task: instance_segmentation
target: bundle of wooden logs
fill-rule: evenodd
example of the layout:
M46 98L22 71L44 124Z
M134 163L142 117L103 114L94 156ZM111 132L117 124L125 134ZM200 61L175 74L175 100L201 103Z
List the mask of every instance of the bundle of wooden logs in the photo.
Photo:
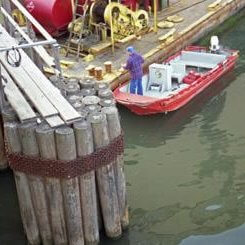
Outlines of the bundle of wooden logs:
M62 89L66 97L82 116L82 119L70 125L52 128L40 119L39 123L35 122L21 123L10 112L11 116L3 116L4 131L8 160L14 173L21 215L26 236L29 244L34 245L67 245L98 244L100 231L104 230L107 236L111 238L117 238L121 236L123 230L129 225L125 178L123 166L123 153L115 154L115 142L120 138L122 133L118 111L113 100L111 91L106 84L95 82L89 78L79 80L74 78L63 81L56 79L55 84ZM114 144L114 148L109 147ZM106 152L103 157L102 152ZM106 158L108 162L104 163Z

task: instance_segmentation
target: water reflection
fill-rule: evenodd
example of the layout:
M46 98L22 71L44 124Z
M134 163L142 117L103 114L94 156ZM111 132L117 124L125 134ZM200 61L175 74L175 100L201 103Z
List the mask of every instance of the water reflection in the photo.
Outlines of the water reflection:
M227 231L220 234L213 235L209 235L201 236L203 235L195 236L191 236L181 242L180 245L216 245L220 244L225 245L229 245L233 244L240 245L244 245L245 235L245 224L238 227L238 228Z
M138 145L145 147L158 147L158 146L166 143L166 140L177 137L185 127L186 127L195 119L195 123L200 123L196 117L200 117L199 112L203 110L211 110L211 115L216 118L222 110L225 104L226 93L224 89L235 80L235 76L234 72L229 72L223 79L214 84L203 92L180 110L166 114L168 115L160 114L149 116L138 116L133 114L128 110L123 107L119 108L122 120L122 126L125 132L126 148L133 148ZM210 120L208 116L206 120ZM214 117L212 121L216 121ZM206 108L203 107L207 104ZM200 121L203 118L202 115Z
M0 245L12 245L16 244L25 245L26 241L22 228L22 224L20 219L20 215L17 201L17 197L15 188L15 184L10 171L0 172Z

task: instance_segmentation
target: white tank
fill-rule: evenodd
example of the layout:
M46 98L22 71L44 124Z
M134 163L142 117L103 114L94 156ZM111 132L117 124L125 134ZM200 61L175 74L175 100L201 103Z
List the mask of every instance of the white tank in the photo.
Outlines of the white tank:
M215 52L219 50L220 48L219 44L219 40L217 36L212 36L210 40L210 48L211 52Z

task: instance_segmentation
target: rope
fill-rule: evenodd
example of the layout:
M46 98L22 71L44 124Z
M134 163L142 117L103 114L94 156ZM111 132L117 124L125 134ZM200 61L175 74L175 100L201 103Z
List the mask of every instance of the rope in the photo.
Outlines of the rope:
M98 149L91 154L81 157L71 161L56 160L44 159L37 157L28 156L21 154L11 153L9 152L7 143L5 143L6 152L7 158L9 162L10 168L14 171L22 172L28 175L32 175L44 177L64 178L67 179L76 177L97 169L112 163L116 163L117 156L122 155L124 150L123 135L121 134L106 146Z

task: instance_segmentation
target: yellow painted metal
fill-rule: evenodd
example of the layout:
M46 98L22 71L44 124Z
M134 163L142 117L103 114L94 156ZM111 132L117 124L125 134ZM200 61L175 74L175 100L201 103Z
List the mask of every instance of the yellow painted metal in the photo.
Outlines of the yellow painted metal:
M220 7L221 7L222 0L216 0L216 1L208 5L208 10L211 11Z
M112 52L113 54L115 50L114 49L114 29L113 24L112 13L112 9L110 9L109 14L109 22L111 33L111 42L112 48ZM111 0L109 0L109 5L111 4Z
M25 26L26 24L26 20L24 16L20 10L18 9L14 9L12 12L12 16L19 25L20 26Z
M113 30L112 33L115 34L115 39L121 39L133 34L137 34L138 33L149 26L149 19L148 14L146 11L142 10L135 11L135 12L129 9L125 6L121 4L116 2L112 2L107 5L104 12L104 17L106 24L107 24L112 27ZM111 24L112 21L112 26Z
M161 28L166 29L174 27L174 23L173 22L165 21L166 20L162 21L157 24L158 28Z
M178 23L183 21L184 19L184 18L178 15L171 15L173 16L168 16L167 18L167 22L168 21L175 23Z
M157 0L154 0L154 32L157 32L158 31L157 20L157 6L158 8L157 4Z

